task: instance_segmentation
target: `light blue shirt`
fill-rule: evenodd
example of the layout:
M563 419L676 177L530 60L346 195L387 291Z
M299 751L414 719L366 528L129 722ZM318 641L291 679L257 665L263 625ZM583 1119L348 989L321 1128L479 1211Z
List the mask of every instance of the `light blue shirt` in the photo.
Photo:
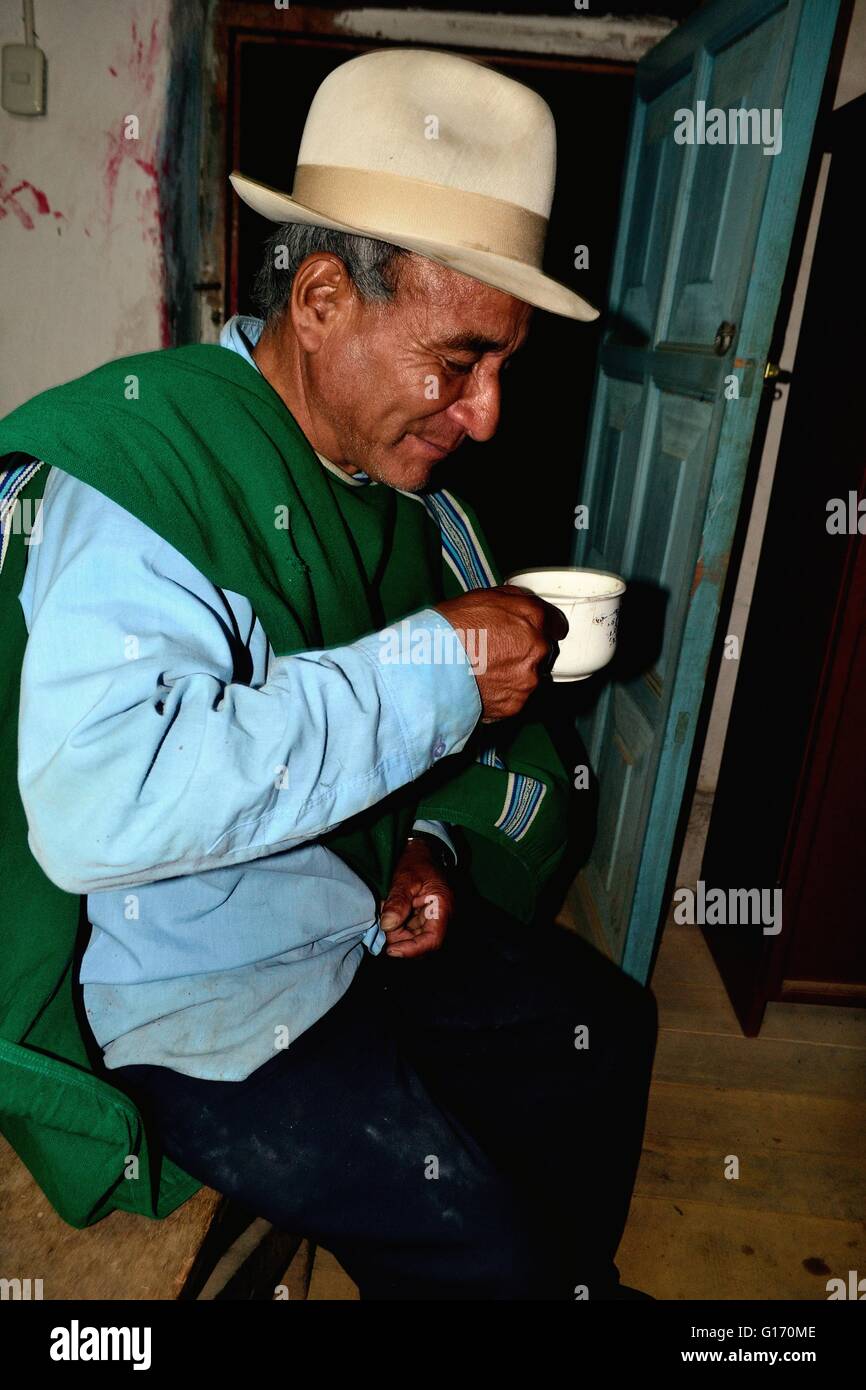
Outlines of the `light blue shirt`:
M405 664L384 660L378 632L346 646L276 658L247 599L217 588L151 529L88 485L53 467L44 486L41 543L30 546L21 602L29 635L23 666L19 737L19 783L34 855L49 877L68 891L86 894L92 933L79 972L88 1020L109 1067L147 1062L208 1079L240 1080L313 1025L343 995L367 949L378 954L384 943L376 900L365 884L319 837L427 771L439 758L461 751L482 713L477 685L469 663ZM259 320L230 320L220 341L254 363L247 349L262 327ZM454 634L439 612L427 608L411 618L412 627ZM323 459L347 485L377 485L364 475L348 476ZM239 658L253 670L248 685L234 680ZM444 836L438 823L418 822Z

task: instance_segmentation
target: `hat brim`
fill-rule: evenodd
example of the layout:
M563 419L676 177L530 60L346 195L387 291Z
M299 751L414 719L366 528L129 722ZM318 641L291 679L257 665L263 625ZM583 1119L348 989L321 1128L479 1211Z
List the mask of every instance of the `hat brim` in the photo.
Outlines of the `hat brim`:
M388 241L405 249L415 251L445 266L507 293L537 308L578 321L591 322L599 317L599 310L564 285L524 262L483 250L446 244L428 238L393 233L386 229L337 221L306 205L300 203L282 191L233 171L229 178L232 186L242 200L262 216L274 222L297 222Z

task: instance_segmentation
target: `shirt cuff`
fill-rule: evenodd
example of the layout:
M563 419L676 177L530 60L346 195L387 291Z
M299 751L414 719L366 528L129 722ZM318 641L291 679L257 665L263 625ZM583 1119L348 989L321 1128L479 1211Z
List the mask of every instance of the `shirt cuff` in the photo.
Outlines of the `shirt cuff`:
M442 841L450 852L453 866L457 864L457 852L443 822L423 819L417 819L413 825L413 829L417 831L432 834Z

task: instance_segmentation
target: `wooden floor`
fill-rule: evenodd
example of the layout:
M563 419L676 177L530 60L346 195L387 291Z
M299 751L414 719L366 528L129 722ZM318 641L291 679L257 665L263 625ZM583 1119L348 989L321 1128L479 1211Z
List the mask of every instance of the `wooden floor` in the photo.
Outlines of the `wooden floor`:
M828 1279L855 1269L866 1275L866 1011L818 1006L771 1004L758 1039L743 1038L700 930L668 923L652 983L660 1008L660 1031L642 1159L626 1233L617 1259L624 1280L664 1299L826 1300ZM724 1176L728 1155L739 1159L739 1178Z

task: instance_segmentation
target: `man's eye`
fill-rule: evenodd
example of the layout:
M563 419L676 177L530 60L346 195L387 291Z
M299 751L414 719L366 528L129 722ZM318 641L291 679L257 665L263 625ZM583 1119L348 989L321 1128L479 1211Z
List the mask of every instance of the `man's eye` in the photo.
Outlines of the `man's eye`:
M457 374L468 374L473 369L474 363L464 363L456 362L445 359L445 365L448 370Z

